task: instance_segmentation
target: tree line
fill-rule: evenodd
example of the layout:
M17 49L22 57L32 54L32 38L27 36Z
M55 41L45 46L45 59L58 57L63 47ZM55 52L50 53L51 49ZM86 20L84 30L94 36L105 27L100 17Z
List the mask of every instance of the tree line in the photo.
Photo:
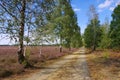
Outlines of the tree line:
M84 35L84 39L85 47L92 49L93 51L97 49L95 48L110 49L115 49L119 50L120 48L120 5L118 5L114 10L112 14L112 20L109 24L109 19L107 18L105 18L105 20L104 24L100 24L99 18L98 17L98 13L96 11L95 7L93 6L90 7L90 15L89 15L90 17L89 24L88 24L86 29L85 30Z
M19 49L17 53L18 55L18 62L26 67L31 67L31 65L23 54L24 54L24 47L27 43L27 45L32 44L37 44L37 45L48 42L52 42L61 46L64 46L70 49L72 47L81 47L82 45L82 40L80 31L80 27L78 25L77 21L77 17L71 6L71 0L0 0L0 31L1 35L4 34L12 40L13 40L19 45Z

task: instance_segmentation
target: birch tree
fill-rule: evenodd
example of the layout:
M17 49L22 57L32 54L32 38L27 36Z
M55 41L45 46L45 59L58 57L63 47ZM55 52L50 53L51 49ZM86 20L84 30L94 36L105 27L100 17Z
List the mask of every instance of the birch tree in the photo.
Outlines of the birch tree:
M43 26L46 22L47 19L49 19L49 17L51 14L55 3L54 0L0 0L0 25L1 23L0 28L0 32L6 34L10 35L11 38L16 39L19 43L19 49L17 53L18 53L18 59L19 63L25 65L23 66L27 67L31 66L23 54L24 52L24 39L25 33L29 28L29 32L30 30L34 30L38 27L39 27Z

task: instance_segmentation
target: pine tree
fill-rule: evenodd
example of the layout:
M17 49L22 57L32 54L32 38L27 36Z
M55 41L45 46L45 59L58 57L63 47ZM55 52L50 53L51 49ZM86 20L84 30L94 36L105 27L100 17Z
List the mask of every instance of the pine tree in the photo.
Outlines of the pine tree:
M92 48L93 51L97 49L95 48L98 47L99 43L101 40L102 30L101 32L100 25L100 21L98 19L98 15L96 11L94 6L90 6L90 13L91 11L89 18L90 16L90 22L85 30L84 34L84 38L85 46L89 48Z
M118 5L114 10L112 16L112 21L111 22L109 35L111 39L111 48L115 48L120 49L120 5Z
M103 49L109 48L110 46L110 41L111 41L108 34L109 34L110 26L108 19L106 17L105 22L102 26L101 24L102 34L101 38L102 38L100 43L99 46Z

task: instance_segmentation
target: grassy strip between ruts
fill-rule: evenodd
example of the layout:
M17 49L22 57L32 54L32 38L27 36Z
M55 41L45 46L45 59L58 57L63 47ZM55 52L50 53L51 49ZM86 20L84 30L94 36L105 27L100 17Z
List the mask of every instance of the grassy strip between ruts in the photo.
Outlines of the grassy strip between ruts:
M92 79L93 80L120 80L120 52L116 52L111 50L103 50L105 51L101 50L97 50L89 54L87 54L87 60L90 73L90 75Z

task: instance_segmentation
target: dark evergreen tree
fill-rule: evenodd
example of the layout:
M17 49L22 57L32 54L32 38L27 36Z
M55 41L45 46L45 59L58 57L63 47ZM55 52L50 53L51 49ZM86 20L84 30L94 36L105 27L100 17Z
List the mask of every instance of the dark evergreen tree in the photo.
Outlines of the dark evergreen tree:
M108 19L106 17L105 22L103 25L102 24L100 28L102 29L102 35L101 39L102 37L100 44L99 43L100 48L105 49L110 47L110 41L111 41L109 37L110 24L109 23Z
M95 48L99 46L98 45L101 40L101 35L100 22L98 19L98 15L94 6L92 6L94 5L90 6L90 12L89 16L90 18L90 22L85 30L84 34L84 38L85 46L89 48L92 48L93 51L97 49Z
M100 27L99 20L97 19L93 19L93 21L92 19L85 30L84 35L85 46L88 48L90 48L94 50L96 49L97 46L98 48L100 41L101 43L101 39L102 31ZM95 37L95 41L94 39Z
M111 46L110 44L111 48L115 48L120 49L120 5L118 5L114 10L112 16L112 20L110 26L110 30L109 35L111 39Z

